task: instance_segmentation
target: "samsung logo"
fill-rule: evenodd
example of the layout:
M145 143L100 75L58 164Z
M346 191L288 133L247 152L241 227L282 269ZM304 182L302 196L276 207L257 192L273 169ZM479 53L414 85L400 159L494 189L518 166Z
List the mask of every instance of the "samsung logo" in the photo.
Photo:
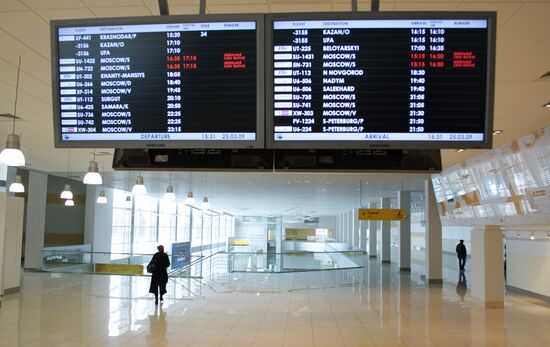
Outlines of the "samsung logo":
M390 145L388 144L369 144L369 147L372 148L390 148Z
M150 144L146 144L146 147L149 148L163 148L167 146L163 143L152 143Z

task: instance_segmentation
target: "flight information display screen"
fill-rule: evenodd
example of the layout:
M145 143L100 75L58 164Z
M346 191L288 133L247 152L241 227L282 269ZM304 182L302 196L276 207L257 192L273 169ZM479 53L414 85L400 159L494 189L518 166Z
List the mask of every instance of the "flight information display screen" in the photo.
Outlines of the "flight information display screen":
M199 147L224 148L263 147L263 72L263 57L259 29L263 32L263 21L256 18L241 20L230 18L214 19L194 16L196 21L172 16L168 17L115 19L109 20L55 21L52 25L53 48L54 112L57 147Z
M388 18L380 14L372 18L350 17L350 14L327 18L325 14L314 18L301 15L274 15L270 20L272 35L268 53L269 78L267 94L268 116L268 146L274 148L352 148L369 146L387 148L485 148L491 145L494 68L494 42L490 39L494 29L494 16L453 13L454 17L405 13Z

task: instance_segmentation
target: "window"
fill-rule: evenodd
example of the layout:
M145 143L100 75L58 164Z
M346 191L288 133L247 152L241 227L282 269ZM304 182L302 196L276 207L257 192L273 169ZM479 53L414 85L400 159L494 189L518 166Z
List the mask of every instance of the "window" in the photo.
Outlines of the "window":
M113 260L127 257L128 253L132 252L131 236L132 232L131 227L131 220L132 212L131 205L127 205L126 201L127 193L121 190L114 189L113 194L113 211L112 222L111 245L111 259Z

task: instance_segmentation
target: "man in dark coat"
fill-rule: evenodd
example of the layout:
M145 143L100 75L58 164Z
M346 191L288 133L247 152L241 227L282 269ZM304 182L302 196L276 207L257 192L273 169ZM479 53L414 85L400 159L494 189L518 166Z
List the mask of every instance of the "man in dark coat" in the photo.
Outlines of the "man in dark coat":
M460 240L460 242L456 247L456 251L459 262L459 268L461 272L465 271L465 266L467 254L466 246L464 244L464 240Z
M163 245L157 246L158 252L154 254L150 262L155 265L155 269L152 274L150 287L149 292L155 294L155 304L158 305L158 297L160 292L160 301L163 302L163 296L166 292L166 286L168 279L167 269L170 265L169 257L164 251Z

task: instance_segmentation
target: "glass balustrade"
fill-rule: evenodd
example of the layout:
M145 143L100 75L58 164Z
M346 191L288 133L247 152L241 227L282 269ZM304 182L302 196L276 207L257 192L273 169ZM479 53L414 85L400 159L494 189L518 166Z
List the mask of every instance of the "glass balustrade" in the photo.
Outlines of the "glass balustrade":
M352 250L345 251L322 252L304 251L297 251L281 253L233 252L212 252L208 255L205 251L202 255L186 254L168 254L173 264L178 257L182 266L176 268L168 268L169 276L174 277L208 277L214 273L248 272L275 273L359 268L363 266L364 256L362 251ZM94 252L78 249L63 249L49 248L43 250L43 271L52 272L91 273L139 275L147 275L146 266L152 257L152 254L139 254L100 252ZM181 262L182 257L185 261Z

